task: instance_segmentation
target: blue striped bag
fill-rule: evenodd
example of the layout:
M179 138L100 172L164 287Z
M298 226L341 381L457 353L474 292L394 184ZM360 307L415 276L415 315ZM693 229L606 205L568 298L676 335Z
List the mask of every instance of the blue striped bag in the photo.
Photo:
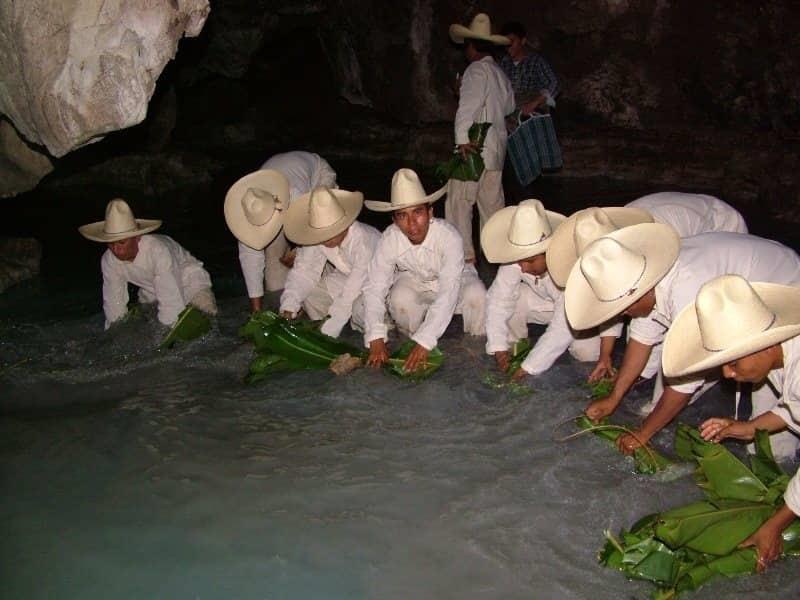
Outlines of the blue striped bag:
M559 169L563 164L561 150L558 142L553 124L552 117L548 114L535 114L526 120L519 120L519 126L508 136L507 153L520 185L526 186L536 179L541 173L543 169Z

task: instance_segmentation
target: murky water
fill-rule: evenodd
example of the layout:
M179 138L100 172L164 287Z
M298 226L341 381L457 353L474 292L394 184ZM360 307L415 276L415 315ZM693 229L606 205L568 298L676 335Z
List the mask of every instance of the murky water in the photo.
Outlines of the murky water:
M89 219L65 210L64 222L38 220L35 201L14 210L31 212L30 225L10 232L46 238L44 276L12 288L0 298L0 598L338 599L599 598L648 597L652 587L596 565L604 529L619 530L648 513L680 505L701 495L689 476L665 482L633 474L631 464L590 435L564 444L553 443L554 427L583 410L587 391L579 385L590 369L564 356L547 374L529 382L535 393L521 396L488 387L481 380L493 367L480 339L463 337L458 316L441 341L447 362L427 383L409 384L378 371L361 370L340 378L325 372L292 373L249 388L241 382L253 350L235 334L248 315L233 244L220 222L173 214L164 227L210 265L222 311L213 331L202 340L164 353L155 349L163 331L150 317L103 333L100 306L99 248L79 238L71 227ZM763 576L713 582L692 597L715 598L747 593L752 598L796 598L800 593L796 562L783 561ZM602 198L561 198L560 210L569 213L575 203L620 203L637 195L611 192ZM684 415L688 423L725 408L721 394ZM383 199L385 176L367 196ZM647 389L633 393L632 405L646 401ZM672 436L663 434L658 443L668 451ZM634 423L633 413L623 411L619 418Z

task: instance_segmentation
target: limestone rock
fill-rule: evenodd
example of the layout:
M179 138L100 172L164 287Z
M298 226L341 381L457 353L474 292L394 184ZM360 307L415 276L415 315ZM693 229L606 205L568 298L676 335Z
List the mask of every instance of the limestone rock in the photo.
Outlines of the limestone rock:
M0 293L15 284L35 276L39 273L42 250L39 242L32 238L0 238Z
M42 177L52 171L53 166L48 157L29 147L27 143L20 137L12 125L7 120L0 120L0 183L0 197L12 196L33 189Z
M45 146L50 153L59 157L110 132L132 126L143 120L158 77L167 62L174 57L180 38L199 35L210 9L208 0L25 0L0 0L0 68L3 84L0 88L0 113L6 114L28 141Z

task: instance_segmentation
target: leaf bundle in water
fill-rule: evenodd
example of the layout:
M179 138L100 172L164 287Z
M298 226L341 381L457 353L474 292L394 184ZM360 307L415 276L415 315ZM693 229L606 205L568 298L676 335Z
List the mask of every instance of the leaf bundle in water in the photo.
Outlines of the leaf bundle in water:
M684 425L679 425L676 434L676 451L684 458L694 460L698 466L694 477L706 496L706 500L645 517L617 537L606 531L606 543L597 556L601 564L621 571L629 578L649 580L657 586L655 598L673 598L686 591L694 590L715 577L722 575L728 577L755 573L757 555L754 548L738 548L739 544L757 530L782 504L782 497L789 479L772 457L767 432L758 432L756 439L756 453L749 469L721 445L704 441L697 431ZM783 532L783 556L800 556L800 521L796 520Z
M211 327L211 322L207 315L192 305L188 305L179 315L176 322L164 338L159 346L161 349L170 348L178 341L187 342L200 337L209 331Z
M443 353L436 347L429 351L427 361L414 371L406 371L403 367L406 360L411 352L417 344L412 340L406 340L390 357L386 369L394 375L412 381L420 381L426 379L439 369L443 363L444 359Z
M590 382L586 384L590 391L590 397L593 399L599 399L608 396L612 391L614 387L614 379L610 378L603 378L594 382Z
M533 393L533 389L525 383L520 383L513 380L513 376L520 368L525 359L531 351L532 345L528 338L524 338L515 342L509 351L510 355L509 364L503 375L496 375L492 373L486 373L482 379L483 384L495 389L505 389L513 395L518 396L529 395Z

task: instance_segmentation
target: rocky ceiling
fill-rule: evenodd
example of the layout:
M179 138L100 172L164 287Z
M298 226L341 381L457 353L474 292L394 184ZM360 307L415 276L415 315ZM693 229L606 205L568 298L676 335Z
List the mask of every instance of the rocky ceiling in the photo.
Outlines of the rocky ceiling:
M465 66L459 48L448 42L447 29L452 22L468 22L473 13L486 10L497 24L514 18L528 24L532 40L555 67L564 85L554 114L566 162L558 177L604 177L642 181L653 186L715 191L740 206L760 203L774 213L800 221L798 196L800 101L800 6L795 2L733 0L723 3L688 0L579 0L537 5L521 1L412 0L403 3L380 0L213 0L208 15L206 0L27 0L0 0L0 61L4 74L0 94L0 139L7 158L0 160L0 168L20 170L19 164L33 164L31 177L4 177L5 195L31 188L53 162L54 171L42 184L99 182L156 194L210 183L224 174L247 172L274 151L309 147L331 158L432 165L449 151L455 101L450 92L451 78ZM14 138L13 130L27 140L27 146Z

